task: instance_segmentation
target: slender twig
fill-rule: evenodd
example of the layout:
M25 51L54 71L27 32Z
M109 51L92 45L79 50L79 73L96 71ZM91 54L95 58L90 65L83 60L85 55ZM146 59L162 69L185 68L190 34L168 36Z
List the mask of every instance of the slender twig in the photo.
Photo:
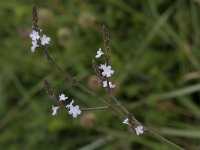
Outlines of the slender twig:
M119 107L120 107L128 116L129 112L122 104L112 93L111 91L111 96L112 98Z
M102 28L103 37L105 50L106 50L105 56L106 62L106 66L110 65L109 64L109 58L110 60L109 53L109 46L110 48L109 43L109 36L108 31L105 25L103 25ZM110 78L106 77L107 87L109 104L111 101L111 93L110 95L111 91L111 90L109 82L109 79Z
M169 145L177 149L178 150L185 150L185 149L176 144L169 140L160 135L153 131L147 128L146 127L146 131L151 135L157 139L168 144Z
M103 107L99 107L89 108L81 108L79 109L83 111L96 110L105 109L109 109L109 107L107 106L101 106Z

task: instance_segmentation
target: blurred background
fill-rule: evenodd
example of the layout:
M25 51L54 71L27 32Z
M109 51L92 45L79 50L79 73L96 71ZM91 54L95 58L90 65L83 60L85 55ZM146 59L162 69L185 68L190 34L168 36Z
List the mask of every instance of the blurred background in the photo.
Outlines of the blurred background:
M116 83L117 87L113 92L134 115L139 120L147 126L181 146L187 149L200 149L200 92L200 4L200 0L71 0L19 0L0 0L0 7L0 50L0 150L31 150L35 149L42 150L77 150L130 150L134 149L141 150L169 150L173 148L147 135L137 136L129 131L120 118L108 110L104 110L85 112L75 120L63 110L59 110L57 116L51 117L51 107L53 103L46 94L43 83L46 78L58 94L64 93L82 107L88 107L101 106L102 104L90 95L85 93L65 79L46 59L43 53L38 49L31 54L31 42L29 35L31 31L32 9L32 3L38 7L39 23L45 35L51 36L50 51L60 65L78 78L82 83L102 96L106 96L102 89L98 84L91 65L91 61L99 47L103 47L101 28L104 23L110 30L110 52L111 58L110 62L115 72L112 80Z

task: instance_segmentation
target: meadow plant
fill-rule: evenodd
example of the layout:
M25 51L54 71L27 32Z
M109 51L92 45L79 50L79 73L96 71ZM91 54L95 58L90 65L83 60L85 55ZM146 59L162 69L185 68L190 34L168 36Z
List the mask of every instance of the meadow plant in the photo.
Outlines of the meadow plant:
M163 142L176 149L180 149L180 150L184 149L171 141L158 134L142 124L140 121L138 121L134 115L128 111L126 107L121 103L119 99L116 98L112 91L116 86L111 80L112 76L115 72L110 64L110 57L109 53L110 49L109 44L109 34L108 30L104 24L102 29L104 48L99 48L95 55L92 61L92 66L94 71L96 75L99 79L99 81L107 94L107 99L102 98L102 97L91 90L78 81L76 77L71 75L71 73L63 69L55 60L51 55L49 51L48 44L50 44L51 38L43 34L42 36L42 29L38 25L38 20L37 11L35 6L33 6L32 11L32 31L30 35L32 42L31 51L34 53L36 49L40 49L46 56L50 63L54 65L57 70L69 81L71 82L81 90L94 97L98 100L102 102L103 106L99 106L90 108L84 108L74 103L76 102L73 98L70 102L68 97L63 93L57 96L47 80L44 81L44 85L49 96L55 103L52 107L52 116L56 116L58 110L63 109L67 111L73 118L77 118L83 111L87 111L100 110L107 109L114 112L116 115L122 119L122 123L130 128L136 135L141 136L144 134L148 134L157 139ZM102 59L104 62L104 64L98 64L96 59Z

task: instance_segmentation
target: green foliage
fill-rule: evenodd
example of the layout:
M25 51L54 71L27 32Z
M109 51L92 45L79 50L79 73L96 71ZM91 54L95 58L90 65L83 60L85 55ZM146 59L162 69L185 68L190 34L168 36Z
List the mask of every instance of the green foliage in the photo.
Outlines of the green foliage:
M101 103L74 86L61 75L46 59L41 51L37 48L35 53L30 53L31 42L28 36L31 31L31 15L32 3L37 5L39 16L39 23L45 34L50 36L52 40L50 45L51 53L62 67L76 75L81 82L89 86L90 78L93 73L91 61L99 47L104 47L101 32L102 23L110 29L111 64L115 72L113 79L117 83L116 95L126 106L142 123L187 149L197 149L199 145L200 132L199 128L200 106L199 100L200 58L200 5L199 1L191 0L174 1L170 0L136 0L132 1L126 0L58 0L54 1L46 0L40 1L26 0L0 0L0 17L1 21L0 40L1 49L0 56L0 149L7 150L36 149L40 150L71 149L91 150L96 149L110 150L121 149L125 150L138 149L172 149L166 145L146 135L138 136L128 132L120 119L111 112L99 110L94 112L84 113L77 119L72 119L64 110L60 110L55 118L51 116L51 102L44 90L43 81L46 77L59 94L63 92L77 100L80 105L86 107L100 106ZM102 95L102 91L97 92Z

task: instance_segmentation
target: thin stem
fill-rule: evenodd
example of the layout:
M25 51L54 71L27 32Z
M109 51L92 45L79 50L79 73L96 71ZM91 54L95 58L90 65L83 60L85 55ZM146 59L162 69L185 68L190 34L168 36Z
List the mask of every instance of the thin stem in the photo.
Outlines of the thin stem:
M96 110L105 109L109 109L109 107L107 106L101 106L103 107L99 107L89 108L81 108L79 109L83 111Z
M155 132L151 130L146 128L146 130L149 134L153 136L157 139L165 143L167 143L167 144L172 146L178 150L185 150L185 149L176 144L171 141L167 139L162 136L161 136Z
M105 50L106 50L105 54L106 66L110 65L109 64L109 58L110 60L109 51L109 36L108 31L105 25L103 25L102 28L103 37ZM109 104L111 101L111 91L109 82L109 78L107 76L106 79L107 85L107 89Z
M119 107L120 107L128 116L129 112L121 103L111 92L111 96L112 98Z

